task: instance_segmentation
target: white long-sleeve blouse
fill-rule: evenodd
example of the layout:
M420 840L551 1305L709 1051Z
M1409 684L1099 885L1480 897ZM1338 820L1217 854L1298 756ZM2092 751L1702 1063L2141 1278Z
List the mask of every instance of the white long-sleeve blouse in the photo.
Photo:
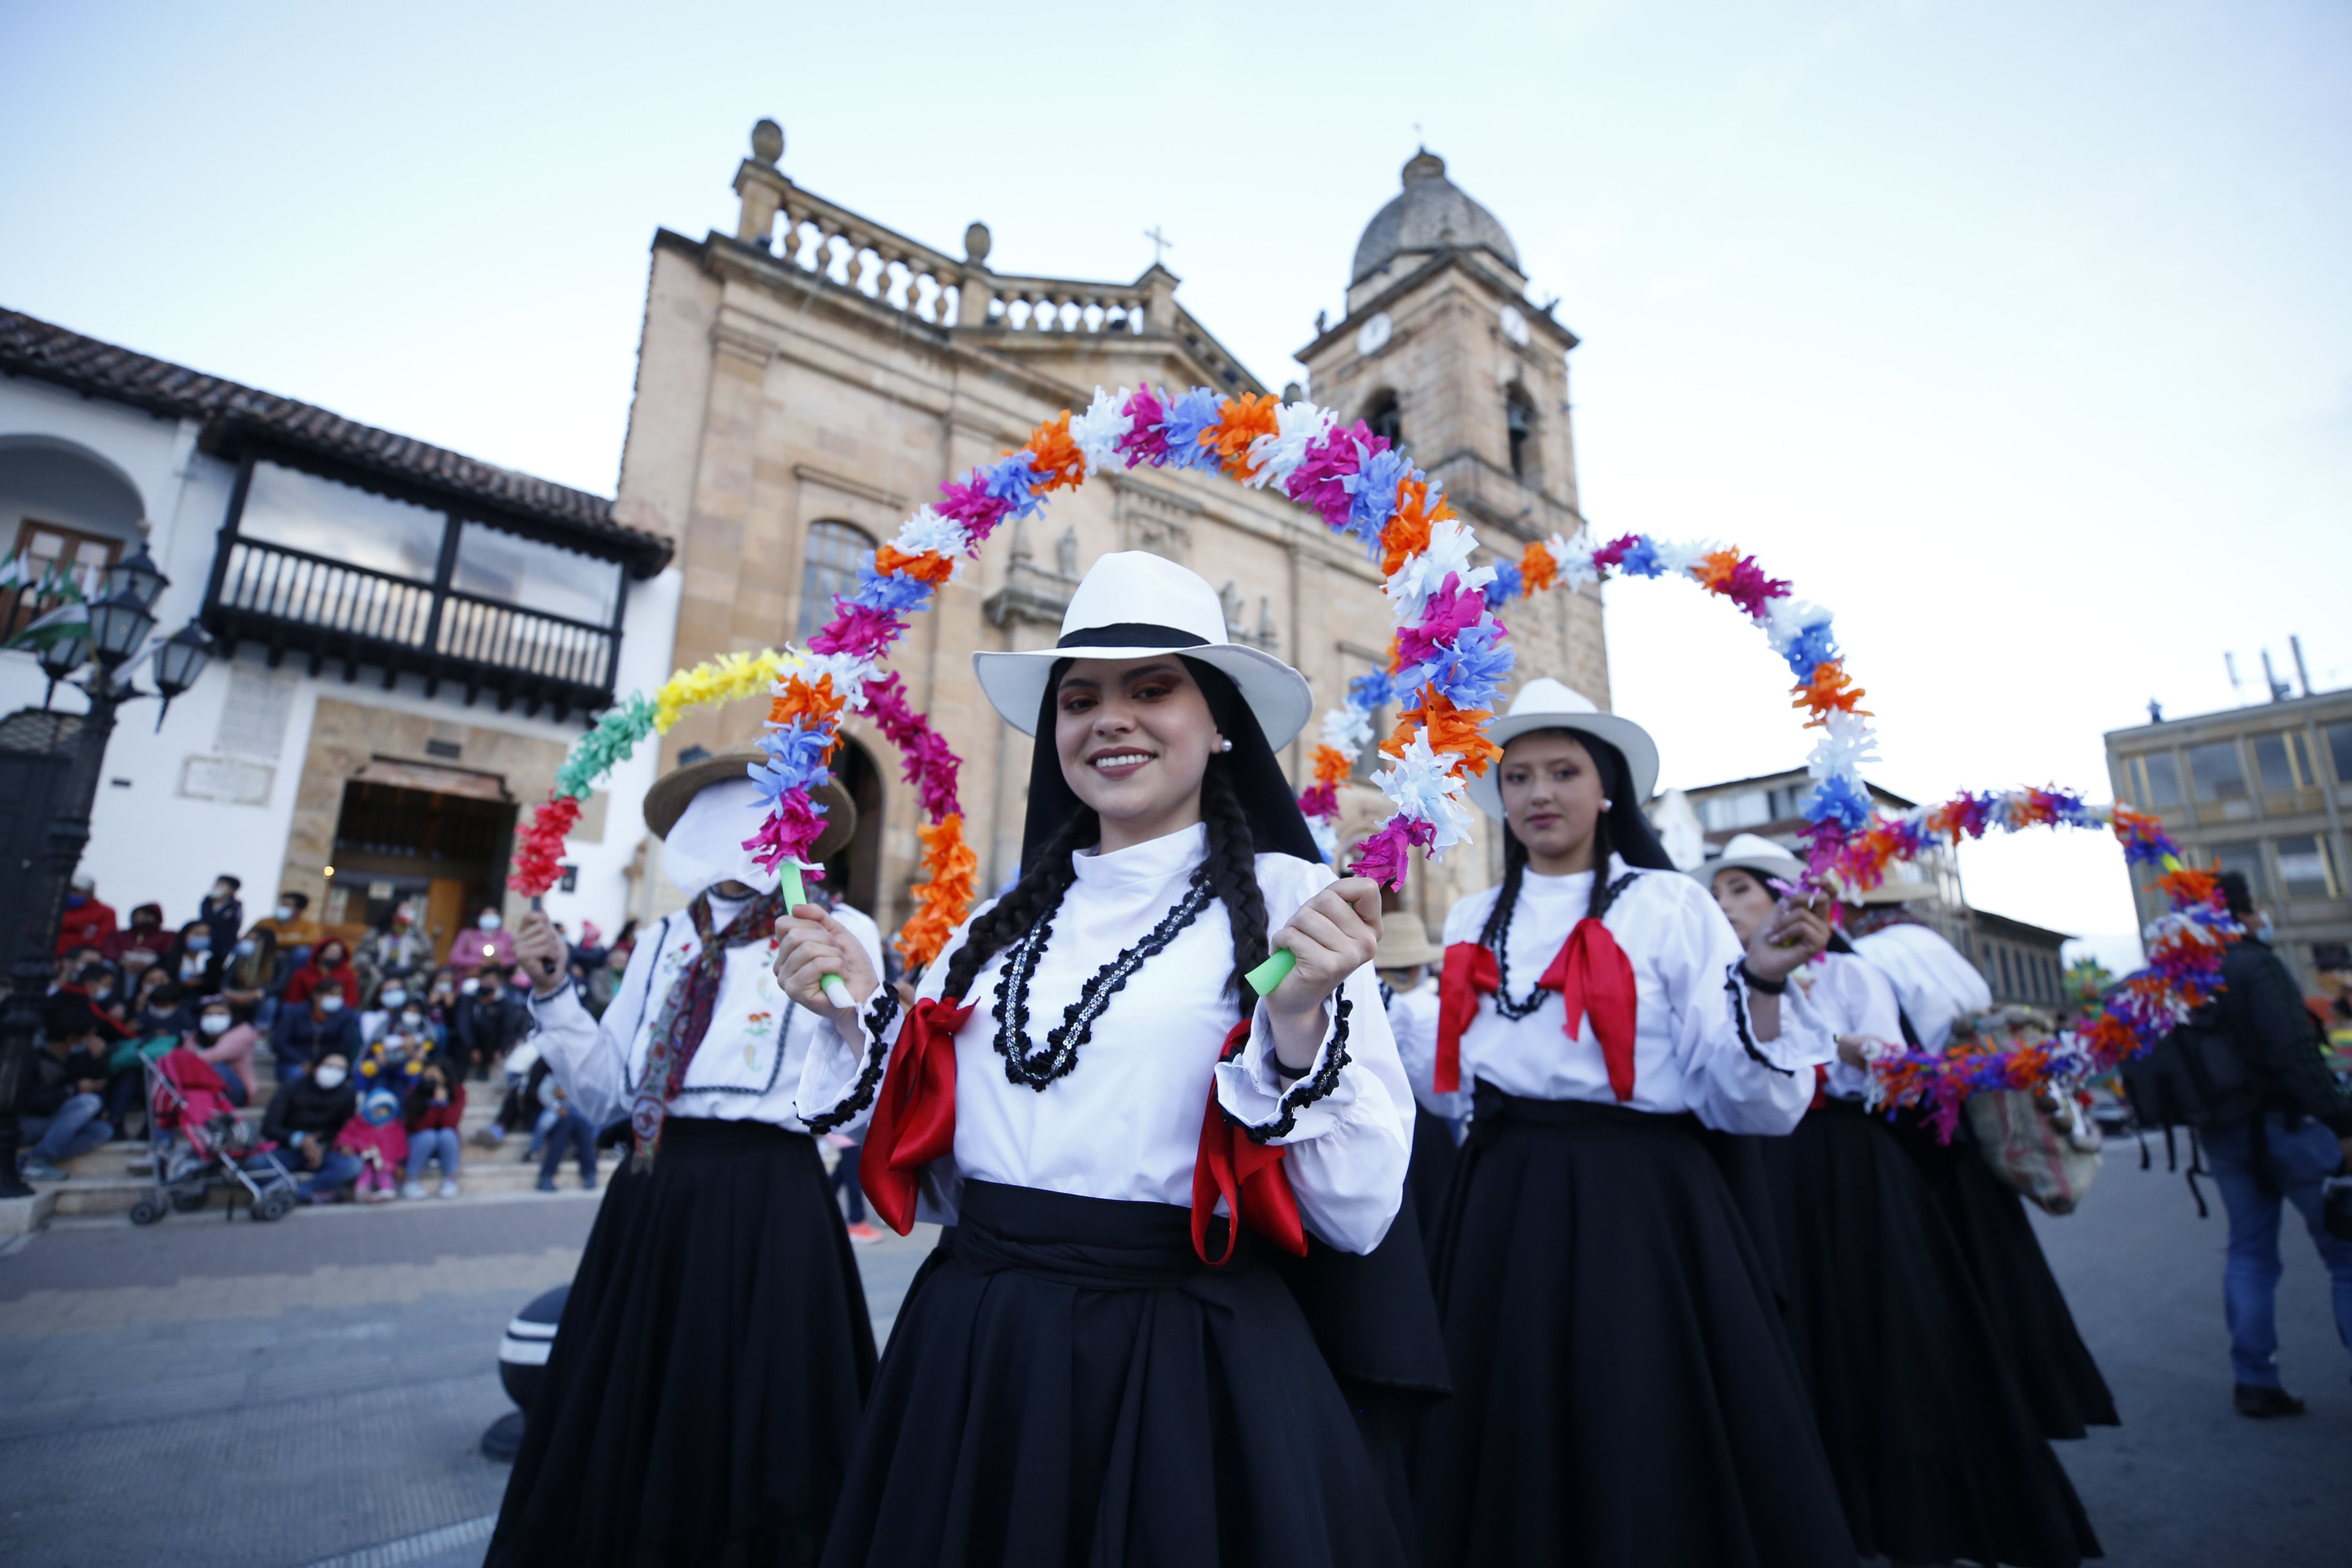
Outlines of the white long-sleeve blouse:
M1884 973L1858 954L1831 952L1822 953L1798 973L1810 1006L1832 1037L1861 1036L1900 1047L1903 1043L1895 990ZM1869 1080L1867 1073L1839 1059L1829 1064L1825 1087L1830 1095L1847 1100L1867 1100Z
M778 988L772 972L777 942L772 936L729 949L710 1025L667 1114L682 1117L767 1121L792 1131L806 1131L794 1105L810 1046L820 1038L840 1043L830 1021L797 1006ZM655 1021L679 975L702 949L687 912L678 910L637 942L621 982L601 1022L585 1008L574 984L531 1005L539 1045L575 1108L599 1126L627 1111L643 1077ZM859 941L878 974L882 967L879 932L867 915L845 905L833 913ZM743 902L712 899L713 929L723 932Z
M1937 933L1923 924L1906 922L1890 925L1854 940L1856 951L1887 977L1927 1051L1940 1051L1948 1042L1955 1024L1962 1015L1989 1009L1993 1003L1989 985L1976 967Z
M1192 1205L1193 1171L1209 1097L1252 1128L1289 1127L1265 1141L1286 1150L1283 1164L1307 1229L1339 1249L1368 1253L1382 1239L1400 1205L1410 1146L1411 1096L1370 965L1349 975L1337 994L1349 1002L1343 1063L1332 1071L1336 1008L1327 1002L1324 1042L1304 1077L1278 1075L1265 1005L1255 1005L1247 1047L1231 1063L1216 1059L1229 1031L1242 1016L1223 987L1233 963L1230 925L1222 900L1213 900L1161 951L1139 964L1100 1009L1070 1071L1037 1089L1010 1079L997 1045L1001 1000L1012 1037L1014 1010L1003 992L1010 945L980 968L962 1000L973 1008L955 1036L956 1110L953 1154L924 1172L921 1216L952 1223L962 1182L972 1179L1100 1198ZM1180 903L1206 853L1206 827L1197 826L1107 855L1083 850L1030 979L1024 1054L1036 1052L1097 971L1141 942ZM808 1056L798 1102L804 1118L829 1115L849 1100L867 1059L880 1059L906 1023L900 1016L859 1050L836 1038L817 1040ZM1259 854L1255 863L1271 933L1335 876L1328 868L1280 854ZM918 998L938 998L970 921L928 970Z
M1782 1134L1793 1130L1812 1097L1815 1065L1833 1059L1834 1040L1793 985L1781 996L1780 1034L1769 1041L1755 1039L1748 986L1738 975L1744 951L1726 917L1696 881L1678 872L1640 872L1607 910L1602 921L1631 962L1636 980L1635 1073L1630 1109L1664 1114L1691 1113L1707 1126L1729 1132ZM1537 1011L1516 1020L1503 1018L1488 996L1461 1040L1461 1076L1465 1089L1477 1078L1520 1097L1618 1104L1589 1015L1572 1041L1565 1037L1563 1003L1548 992ZM1589 908L1593 874L1550 877L1528 870L1500 952L1506 989L1516 1003L1532 989ZM1445 923L1444 943L1476 942L1501 890L1496 887L1458 900ZM1612 883L1633 868L1612 856L1609 874Z

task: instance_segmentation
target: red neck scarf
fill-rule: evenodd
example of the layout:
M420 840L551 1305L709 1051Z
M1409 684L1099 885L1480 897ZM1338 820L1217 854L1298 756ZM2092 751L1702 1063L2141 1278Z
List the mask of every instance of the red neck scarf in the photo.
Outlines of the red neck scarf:
M878 1095L860 1160L859 1181L878 1215L898 1234L907 1234L915 1219L921 1168L953 1152L956 1108L955 1034L973 1009L951 997L919 1001L905 1020ZM1213 1268L1232 1260L1244 1225L1295 1256L1307 1252L1303 1224L1283 1163L1286 1149L1255 1142L1222 1110L1213 1077L1195 1163L1192 1225L1196 1254ZM1213 1258L1208 1250L1209 1227L1220 1198L1232 1216L1223 1253ZM1246 1044L1251 1026L1244 1019L1227 1034L1219 1059L1230 1059Z
M1638 1006L1633 964L1600 917L1589 915L1580 920L1537 984L1537 989L1559 992L1564 1006L1563 1033L1573 1042L1589 1014L1601 1048L1612 1092L1620 1103L1630 1100L1635 1083L1634 1056ZM1460 1089L1460 1039L1477 1014L1482 997L1500 990L1500 966L1495 952L1479 943L1462 942L1447 947L1442 977L1439 1031L1433 1087L1440 1094Z

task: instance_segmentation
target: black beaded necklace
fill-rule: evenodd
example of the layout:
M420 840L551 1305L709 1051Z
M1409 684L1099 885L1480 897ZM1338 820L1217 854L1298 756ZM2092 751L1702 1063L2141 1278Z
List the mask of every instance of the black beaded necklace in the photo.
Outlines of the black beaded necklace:
M1514 1001L1508 994L1508 935L1517 907L1517 889L1513 887L1511 903L1505 909L1499 931L1496 933L1493 947L1496 962L1497 985L1494 999L1496 1015L1507 1021L1517 1021L1535 1014L1549 994L1538 981L1524 1001ZM1603 888L1596 907L1590 910L1586 918L1601 918L1640 873L1633 869Z
M1028 997L1031 980L1050 936L1055 910L1043 916L1012 950L1003 970L992 1011L997 1023L993 1047L1003 1060L1008 1080L1042 1092L1051 1082L1075 1069L1080 1047L1090 1038L1093 1025L1140 965L1167 948L1215 897L1206 864L1192 873L1183 896L1136 945L1123 951L1087 979L1059 1026L1049 1032L1043 1050L1030 1049Z

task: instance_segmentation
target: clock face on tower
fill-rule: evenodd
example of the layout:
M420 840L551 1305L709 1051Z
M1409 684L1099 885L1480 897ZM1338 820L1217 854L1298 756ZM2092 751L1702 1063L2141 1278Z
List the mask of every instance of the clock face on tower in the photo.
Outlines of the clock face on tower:
M1506 338L1517 346L1526 347L1530 340L1530 329L1523 313L1513 305L1505 304L1499 313L1499 325Z
M1365 321L1356 336L1356 347L1360 355L1369 357L1378 353L1390 342L1392 332L1392 321L1385 311L1376 313Z

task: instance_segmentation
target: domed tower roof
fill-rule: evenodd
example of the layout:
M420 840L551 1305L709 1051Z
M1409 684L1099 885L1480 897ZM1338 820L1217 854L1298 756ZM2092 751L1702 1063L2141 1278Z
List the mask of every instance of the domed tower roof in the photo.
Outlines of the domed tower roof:
M1364 231L1355 253L1350 286L1366 279L1400 256L1433 252L1444 245L1486 249L1517 274L1519 266L1514 245L1497 218L1446 178L1444 160L1424 149L1402 167L1403 191L1379 210Z

